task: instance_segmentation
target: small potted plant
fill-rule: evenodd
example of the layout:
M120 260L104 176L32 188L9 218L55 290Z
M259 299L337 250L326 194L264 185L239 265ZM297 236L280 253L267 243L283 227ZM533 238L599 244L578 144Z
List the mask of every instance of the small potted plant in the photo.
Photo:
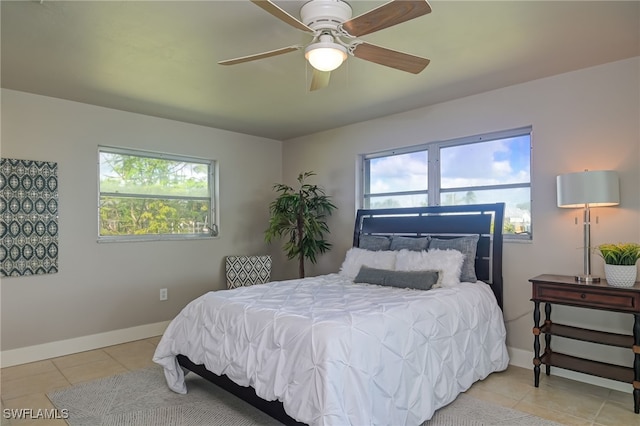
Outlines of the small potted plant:
M599 245L598 250L605 262L605 275L609 285L620 287L629 287L634 285L637 274L636 262L640 259L640 244L634 243L617 243L615 244L609 243Z

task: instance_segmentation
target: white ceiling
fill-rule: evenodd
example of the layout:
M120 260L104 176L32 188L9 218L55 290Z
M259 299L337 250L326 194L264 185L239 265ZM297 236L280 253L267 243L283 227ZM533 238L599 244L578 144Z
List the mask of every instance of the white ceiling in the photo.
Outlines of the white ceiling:
M365 41L429 58L432 62L421 74L414 75L351 57L333 74L329 88L308 92L311 70L301 51L232 66L219 66L216 61L309 42L311 37L279 20L248 1L1 1L1 87L283 140L585 67L640 55L640 1L431 1L432 13L405 23L362 37ZM386 2L357 0L350 2L355 16ZM297 18L302 1L278 1L274 2Z

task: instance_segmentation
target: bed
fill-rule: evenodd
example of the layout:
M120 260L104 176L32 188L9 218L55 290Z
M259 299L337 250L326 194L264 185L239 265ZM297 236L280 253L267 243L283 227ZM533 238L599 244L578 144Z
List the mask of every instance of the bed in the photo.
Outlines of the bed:
M506 333L502 313L502 230L504 203L474 205L393 209L357 210L352 245L339 272L310 278L282 281L230 290L210 292L189 303L169 325L154 354L154 361L163 367L168 386L175 392L187 393L183 374L191 371L217 384L286 424L335 425L362 424L417 425L429 419L437 409L447 405L475 382L507 367ZM428 273L429 289L403 288L418 281L423 285Z

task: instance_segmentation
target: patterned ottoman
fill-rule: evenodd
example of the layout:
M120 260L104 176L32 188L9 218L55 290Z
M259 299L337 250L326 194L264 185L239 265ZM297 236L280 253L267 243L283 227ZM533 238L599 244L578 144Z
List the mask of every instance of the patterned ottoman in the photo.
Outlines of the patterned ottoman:
M244 286L248 286L256 284L261 284L270 281L271 264L272 264L271 256L267 255L258 255L254 256L226 256L226 276L227 286L229 289Z

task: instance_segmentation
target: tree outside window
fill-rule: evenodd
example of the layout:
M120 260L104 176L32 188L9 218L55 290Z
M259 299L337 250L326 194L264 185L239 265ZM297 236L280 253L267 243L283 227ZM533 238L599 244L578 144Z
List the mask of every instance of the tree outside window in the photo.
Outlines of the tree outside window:
M217 229L215 221L215 198L212 192L215 162L211 161L172 155L157 154L114 148L101 147L99 151L99 176L100 180L99 213L99 240L112 240L205 237L211 236Z

